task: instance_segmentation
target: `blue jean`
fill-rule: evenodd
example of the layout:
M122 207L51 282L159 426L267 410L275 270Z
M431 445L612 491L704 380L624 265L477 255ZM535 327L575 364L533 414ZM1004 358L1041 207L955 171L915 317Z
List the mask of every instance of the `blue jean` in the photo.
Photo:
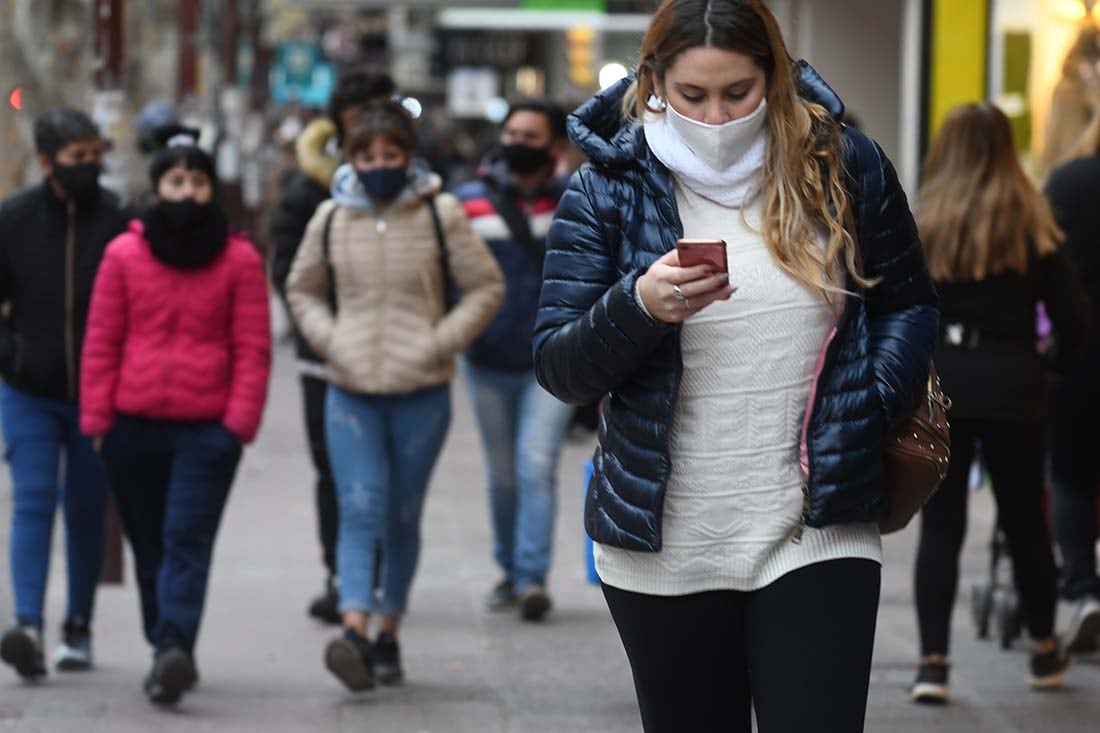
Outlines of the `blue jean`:
M242 451L241 443L218 422L186 422L119 416L104 442L102 453L121 519L134 555L145 636L158 652L174 645L193 651L202 617L215 538Z
M519 590L530 584L545 585L552 557L552 542L556 510L556 476L557 464L573 411L572 407L559 401L539 386L533 371L517 372L498 371L467 363L467 381L482 438L488 470L490 508L494 533L494 557L510 582Z
M404 395L371 396L354 394L330 385L325 406L327 445L336 483L339 509L337 557L340 579L340 610L399 616L404 613L419 556L421 515L429 481L449 427L451 415L449 384Z
M68 618L91 619L96 587L101 573L105 532L104 514L106 487L104 472L90 440L79 433L78 405L33 396L5 385L0 390L0 413L13 487L13 515L10 542L10 558L17 617L38 628L42 627L55 510L60 498L64 507L68 584Z

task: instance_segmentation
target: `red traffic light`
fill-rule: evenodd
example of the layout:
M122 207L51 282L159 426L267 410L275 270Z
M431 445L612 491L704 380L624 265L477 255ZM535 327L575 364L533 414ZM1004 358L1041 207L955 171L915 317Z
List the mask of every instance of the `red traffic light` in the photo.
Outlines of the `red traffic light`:
M8 100L12 108L18 111L23 110L23 105L22 101L23 93L22 87L15 87L11 93Z

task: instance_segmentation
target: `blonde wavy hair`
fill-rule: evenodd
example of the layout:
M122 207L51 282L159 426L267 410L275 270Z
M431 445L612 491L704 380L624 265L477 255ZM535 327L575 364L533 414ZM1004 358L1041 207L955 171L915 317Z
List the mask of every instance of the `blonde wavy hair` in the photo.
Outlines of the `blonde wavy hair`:
M842 262L856 284L867 289L877 282L862 275L859 249L854 234L854 217L845 182L840 124L821 106L801 99L797 93L792 61L775 16L761 0L665 0L655 13L642 44L636 81L624 96L623 115L634 121L663 112L648 105L669 66L687 49L706 46L748 54L767 76L768 127L770 135L763 176L763 235L773 260L788 274L817 292L830 303L834 295L846 293L843 273L833 263ZM825 249L818 246L818 227L828 232Z
M937 281L980 281L988 276L1012 270L1022 274L1027 273L1029 250L1032 246L1040 256L1054 252L1064 237L1044 196L1033 186L1019 163L1009 121L1001 110L988 103L957 106L947 117L927 157L924 182L920 192L917 220L930 274Z

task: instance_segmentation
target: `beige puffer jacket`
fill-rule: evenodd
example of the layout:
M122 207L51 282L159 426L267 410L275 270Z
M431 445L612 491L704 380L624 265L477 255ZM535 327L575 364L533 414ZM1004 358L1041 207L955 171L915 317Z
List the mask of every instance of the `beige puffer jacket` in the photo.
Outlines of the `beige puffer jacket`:
M504 279L489 249L471 230L460 203L450 194L438 194L441 180L433 173L421 172L395 202L377 213L359 186L353 169L345 165L338 170L333 182L334 199L323 203L310 221L287 280L287 299L299 329L310 345L326 362L330 383L356 393L378 395L402 394L446 383L454 377L454 358L490 324L504 297ZM444 277L433 221L424 196L433 196L444 229L451 276L462 298L447 311ZM336 283L337 313L330 306L330 274L323 255L323 228L328 213L338 204L330 229L330 257Z

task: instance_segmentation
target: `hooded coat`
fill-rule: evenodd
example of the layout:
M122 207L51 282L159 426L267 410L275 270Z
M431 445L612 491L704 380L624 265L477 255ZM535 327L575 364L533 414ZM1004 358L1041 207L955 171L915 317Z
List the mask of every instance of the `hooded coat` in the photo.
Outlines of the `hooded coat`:
M595 96L568 118L570 138L591 160L573 177L550 231L535 337L536 372L541 385L561 400L579 405L602 398L599 440L585 506L585 529L596 542L629 550L660 552L664 494L671 471L669 437L682 371L679 327L652 320L634 299L636 280L683 235L671 175L649 149L641 126L623 119L621 102L632 80L627 79ZM926 269L916 226L892 165L875 143L855 129L843 128L843 153L856 220L864 274L880 284L865 291L849 279L843 313L825 349L807 417L804 453L806 476L803 522L812 527L880 520L889 511L882 457L886 430L912 411L925 388L938 328L937 296ZM838 96L803 62L795 69L800 96L823 106L838 120L844 111Z
M364 192L352 167L344 164L334 175L331 200L320 207L310 222L287 281L287 299L302 335L326 364L328 382L354 393L377 395L403 394L447 383L454 375L454 357L479 335L496 314L505 294L502 274L487 246L473 233L458 201L450 194L438 194L442 183L437 175L414 166L408 186L394 202L379 210ZM444 234L450 277L462 297L449 309L446 278L428 199L434 199ZM329 231L329 260L325 259L324 234L326 221L334 208ZM330 298L335 293L335 312Z

